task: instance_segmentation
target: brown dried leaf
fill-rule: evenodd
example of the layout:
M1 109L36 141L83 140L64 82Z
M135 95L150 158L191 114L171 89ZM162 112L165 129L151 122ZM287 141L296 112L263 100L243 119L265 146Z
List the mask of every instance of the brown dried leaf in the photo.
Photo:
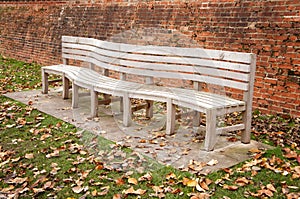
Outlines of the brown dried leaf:
M124 182L123 178L119 178L115 180L115 183L119 186L125 184L125 180Z
M225 185L227 184L223 185L223 189L228 189L226 190L234 191L238 189L240 187L233 185Z
M151 181L152 179L152 175L150 173L146 173L146 174L142 176L137 180L140 181Z
M289 159L297 159L298 157L297 153L295 152L297 151L294 151L289 148L285 148L282 150L284 150L286 154L284 156Z
M177 179L176 174L174 174L173 172L168 174L167 173L166 178L167 180L172 179L176 179L176 177Z
M127 195L129 194L142 195L146 193L146 190L139 189L137 190L133 190L135 189L131 186L129 189L125 190L123 190L123 193Z
M128 183L131 184L137 185L138 183L138 181L134 178L128 178Z
M199 183L201 187L202 188L205 190L209 190L209 188L205 181L202 181Z
M8 193L15 188L13 185L8 185L10 186L2 189L0 189L1 193Z
M114 194L113 199L121 199L122 197L122 195L120 194Z
M106 186L101 188L102 191L97 193L98 196L102 196L107 195L108 191L109 193L110 186Z
M17 177L13 179L11 179L6 183L11 184L22 184L29 179L28 178L28 177L23 178Z
M43 188L46 189L52 189L54 186L54 182L48 181L44 184Z
M260 196L262 196L264 194L269 197L272 197L273 196L273 192L267 189L261 189L263 190L259 190L257 191Z
M31 153L27 154L25 154L25 158L28 159L33 159L34 157L35 156Z
M84 188L80 186L76 186L72 188L73 192L77 193L77 194L82 192L84 189Z
M207 193L196 193L198 194L193 194L193 197L192 195L190 199L209 199L210 197L211 196Z
M32 191L35 193L40 193L45 191L44 188L32 188Z
M250 181L244 177L240 177L242 178L239 178L235 180L235 184L236 184L240 186L244 186L250 183Z
M46 138L53 136L51 134L45 133L47 134L43 134L40 139L42 141L46 139L48 139Z
M275 188L272 184L267 184L266 188L267 186L267 190L268 189L273 192L277 192Z

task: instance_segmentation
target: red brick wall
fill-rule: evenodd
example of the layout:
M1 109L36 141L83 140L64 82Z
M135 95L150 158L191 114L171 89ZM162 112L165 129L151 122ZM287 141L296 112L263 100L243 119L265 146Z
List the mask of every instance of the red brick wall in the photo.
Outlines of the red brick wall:
M117 34L121 35L128 30L142 28L157 28L159 33L153 42L160 44L184 45L190 38L201 47L246 52L253 52L257 54L257 66L255 86L254 108L258 108L265 113L276 113L300 117L300 0L209 0L184 2L180 1L155 1L147 2L143 1L107 0L41 1L26 0L28 1L0 1L0 53L6 56L12 57L26 61L34 61L44 65L60 63L60 41L61 35L68 35L92 37L100 39L108 39ZM142 40L146 38L136 33L131 37L131 41ZM185 39L173 35L179 33L185 35Z

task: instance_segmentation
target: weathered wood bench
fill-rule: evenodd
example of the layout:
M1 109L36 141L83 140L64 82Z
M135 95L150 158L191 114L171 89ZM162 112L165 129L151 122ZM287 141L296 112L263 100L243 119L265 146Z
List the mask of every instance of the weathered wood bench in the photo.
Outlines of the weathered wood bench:
M175 105L189 108L195 111L194 123L199 123L201 113L206 115L206 132L204 148L209 151L213 149L216 142L217 134L231 131L242 130L241 142L246 143L250 142L253 88L256 64L256 56L251 53L246 53L194 48L168 47L162 46L145 46L110 42L89 38L62 36L62 52L63 64L59 65L42 67L43 87L43 93L48 93L48 74L60 74L63 78L63 98L69 98L69 83L72 82L72 108L78 107L78 89L81 87L91 90L91 115L96 117L98 110L98 93L122 97L123 117L123 124L128 127L131 123L131 107L130 98L137 98L147 100L147 116L151 117L153 113L153 101L165 102L167 106L167 113L166 132L171 135L175 130ZM242 123L224 127L217 127L217 117L234 112L242 112ZM162 78L180 80L185 80L193 82L193 88L180 88L154 85L156 78ZM205 89L200 89L205 85L216 85L222 88L239 90L242 95L241 99L235 99L222 94L217 94ZM73 60L88 63L88 68L73 66L69 65L69 60ZM133 82L128 80L129 74L145 78L143 82ZM109 71L113 71L120 75L118 79L109 77Z

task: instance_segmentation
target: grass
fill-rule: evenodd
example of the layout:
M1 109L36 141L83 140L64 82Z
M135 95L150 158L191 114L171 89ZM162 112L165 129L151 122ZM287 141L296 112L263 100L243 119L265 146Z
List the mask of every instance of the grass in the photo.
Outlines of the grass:
M268 151L258 150L252 152L253 158L230 168L204 175L198 175L181 171L169 166L163 166L149 158L134 159L133 168L124 170L113 167L106 156L113 151L123 154L125 158L117 159L124 161L136 157L133 151L89 132L77 129L72 125L37 110L30 106L12 100L4 96L0 96L0 197L39 198L92 198L97 197L110 198L204 198L209 195L213 198L290 198L300 192L300 186L299 147L300 143L296 143L287 138L285 142L276 142L283 137L276 137L276 133L282 130L286 137L295 135L300 123L295 120L263 115L259 113L254 114L255 128L253 139L267 141L276 147ZM40 67L35 64L29 64L0 56L0 86L2 93L22 90L40 88ZM152 166L147 168L146 172L140 173L136 171L136 165L143 167ZM208 190L200 190L199 185L202 189L208 186ZM121 158L115 154L114 159ZM273 132L273 138L269 139ZM147 171L151 178L147 176Z

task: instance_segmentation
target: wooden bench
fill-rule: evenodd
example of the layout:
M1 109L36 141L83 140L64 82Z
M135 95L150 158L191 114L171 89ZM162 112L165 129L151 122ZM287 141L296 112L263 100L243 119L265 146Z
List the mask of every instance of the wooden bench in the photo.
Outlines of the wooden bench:
M124 126L129 126L131 122L131 106L130 99L135 98L147 100L147 116L151 117L153 113L153 101L165 102L167 106L167 113L166 132L171 135L175 130L175 107L179 106L189 108L195 111L194 122L198 125L200 121L200 113L206 114L206 132L204 148L208 151L213 150L216 142L217 134L232 131L242 130L241 142L250 143L253 88L256 64L256 54L195 48L189 48L158 46L145 46L110 42L89 38L62 36L62 52L63 64L59 65L42 67L43 87L43 93L48 93L48 74L60 74L63 78L63 98L69 98L69 83L72 82L72 108L78 107L78 89L81 87L91 90L91 116L96 116L98 112L98 94L100 93L122 97L123 121ZM242 123L224 127L217 127L217 117L234 112L242 112ZM173 79L177 81L182 80L192 82L193 86L189 88L180 88L154 85L157 78ZM207 89L201 90L204 85L215 85L221 88L231 89L231 93L237 91L243 96L237 99L232 98L223 94L214 93ZM89 68L71 66L69 60L84 62L88 64ZM133 75L144 78L144 82L135 82L129 81L128 77ZM119 74L119 78L108 77L111 70Z

